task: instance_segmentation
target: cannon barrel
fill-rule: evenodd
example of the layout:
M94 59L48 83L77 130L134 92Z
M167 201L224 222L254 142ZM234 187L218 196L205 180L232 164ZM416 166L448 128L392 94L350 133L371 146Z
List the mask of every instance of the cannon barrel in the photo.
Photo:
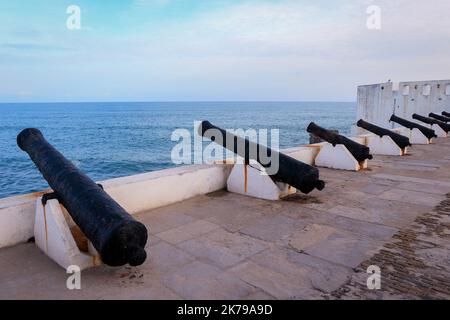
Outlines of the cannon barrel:
M435 131L431 129L421 125L404 119L396 116L397 115L392 115L389 122L393 122L401 125L411 130L413 129L417 129L421 131L427 138L428 139L436 138L437 136L435 133Z
M208 121L203 121L198 128L199 135L210 139L243 158L248 165L249 160L254 160L261 164L264 168L270 168L272 164L272 160L269 162L261 160L261 155L266 155L272 159L278 157L279 163L277 172L269 172L270 177L274 180L286 183L306 194L310 193L313 189L323 190L325 186L325 182L319 179L319 170L309 165L292 158L282 153L273 150L265 146L235 135L230 132L215 126ZM221 141L217 141L217 135L220 135Z
M442 116L444 115L439 115L434 113L430 113L429 116L431 118L433 118L446 123L450 122L450 117Z
M307 132L311 133L317 136L323 140L328 142L334 146L341 144L345 146L358 162L366 161L364 160L368 159L372 159L374 157L370 154L370 150L368 147L358 143L348 138L325 129L319 126L312 121L307 128Z
M146 259L145 247L148 235L146 227L141 223L137 221L116 202L99 186L86 175L81 172L45 139L42 133L37 129L32 128L23 130L17 137L18 146L29 155L59 199L86 237L90 240L105 264L112 266L121 266L127 264L134 266L141 265Z
M387 136L391 137L394 142L402 149L407 148L405 147L411 146L411 144L408 137L403 136L392 131L372 124L365 121L361 119L357 122L357 126L362 128L377 135L381 137L386 136Z
M412 117L412 118L428 124L433 125L437 125L443 129L446 133L450 132L450 125L446 123L435 119L422 116L417 114L413 114Z
M450 117L450 113L443 111L442 114L443 116Z

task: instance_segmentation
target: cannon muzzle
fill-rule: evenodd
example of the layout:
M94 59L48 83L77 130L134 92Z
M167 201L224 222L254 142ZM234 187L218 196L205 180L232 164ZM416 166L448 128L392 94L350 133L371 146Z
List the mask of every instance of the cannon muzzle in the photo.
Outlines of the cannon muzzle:
M443 110L442 115L446 117L450 117L450 113L444 111Z
M417 114L413 114L412 117L412 118L428 124L433 125L437 125L443 129L446 133L450 132L450 125L446 123L435 119L422 116Z
M319 179L319 170L311 166L265 146L235 135L230 132L215 126L207 121L203 121L198 128L199 135L210 139L243 158L246 164L251 160L257 161L264 168L271 168L274 163L274 159L278 159L278 170L274 172L269 171L269 176L275 181L284 182L306 194L310 193L313 189L323 190L325 186L325 182ZM266 156L270 158L270 162L262 158Z
M392 131L372 124L365 121L361 119L357 122L357 126L377 135L380 137L387 136L391 137L394 142L402 149L407 148L405 147L411 146L411 144L408 137L403 136Z
M433 118L446 123L450 122L450 117L442 116L444 115L439 115L434 113L430 113L429 116L431 118Z
M368 147L358 143L348 138L325 129L317 125L312 121L307 128L307 132L311 133L326 141L334 146L341 144L345 146L358 162L362 162L368 159L372 159L374 157L370 154L370 150Z
M428 139L437 138L435 131L431 129L421 125L404 119L396 116L397 115L392 115L389 122L393 122L398 124L411 130L413 129L417 129L421 131L423 135L425 135Z
M17 137L18 146L29 155L72 218L84 234L91 242L100 255L103 262L111 266L121 266L127 264L134 266L141 265L146 259L145 247L148 235L146 227L141 223L137 221L128 213L91 179L80 171L46 140L38 129L25 129Z

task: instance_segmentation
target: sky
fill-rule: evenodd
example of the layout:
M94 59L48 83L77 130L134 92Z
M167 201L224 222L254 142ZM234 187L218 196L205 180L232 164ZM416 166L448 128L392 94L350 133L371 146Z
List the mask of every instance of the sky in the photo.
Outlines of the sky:
M334 0L118 0L32 0L22 1L0 0L0 102L117 101L356 101L356 85L392 81L450 79L450 0ZM66 10L71 4L80 7L81 29L67 29L67 20L72 17ZM368 7L374 5L380 7L380 30L367 28Z

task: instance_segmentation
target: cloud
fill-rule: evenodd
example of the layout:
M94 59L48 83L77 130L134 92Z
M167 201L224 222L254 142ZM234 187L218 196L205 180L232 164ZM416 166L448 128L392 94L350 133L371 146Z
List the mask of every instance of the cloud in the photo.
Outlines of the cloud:
M417 55L429 54L427 47L435 45L439 47L448 42L449 36L450 20L445 18L445 13L450 11L450 2L443 0L435 0L433 7L421 1L377 1L382 10L382 30L377 32L366 29L366 9L371 1L359 1L342 1L341 5L331 10L327 6L307 5L298 1L288 1L272 3L251 2L212 12L208 12L187 23L175 24L164 37L165 30L161 31L159 48L176 48L178 52L200 55L219 54L232 54L275 56L283 57L289 55L322 57L327 60L332 56L339 58L351 58L364 59L368 57L386 56L385 52L387 45L394 54L403 55L416 54L407 49L409 45L418 50ZM176 38L169 35L176 34ZM425 42L429 46L422 46Z
M65 89L58 83L70 71L71 91L74 96L93 95L102 91L114 92L108 99L122 99L203 100L354 100L357 84L385 81L390 78L394 80L448 78L450 45L450 20L445 16L450 10L450 0L438 0L426 2L418 0L382 0L372 1L362 0L320 1L289 0L285 1L242 1L236 4L209 5L195 12L171 11L163 20L141 19L138 25L126 32L105 32L99 35L98 31L54 35L46 42L13 41L3 41L2 50L37 52L27 62L36 61L40 51L55 49L62 53L51 59L51 66L42 63L42 70L35 73L48 78L48 92ZM136 0L132 4L133 9L127 13L127 23L133 24L134 12L140 12L142 18L156 6L158 16L179 2L175 1ZM381 6L382 27L380 31L367 30L367 7L374 4ZM27 74L22 63L12 68L9 56L7 73L12 77L16 74ZM75 52L64 52L62 48L73 48ZM30 80L31 92L43 92L33 88ZM41 54L43 60L49 55ZM15 72L14 68L23 72Z

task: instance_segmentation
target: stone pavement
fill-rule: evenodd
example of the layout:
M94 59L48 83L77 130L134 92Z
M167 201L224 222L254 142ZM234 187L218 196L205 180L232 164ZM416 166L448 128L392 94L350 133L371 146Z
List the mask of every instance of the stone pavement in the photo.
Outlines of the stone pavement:
M410 155L403 157L375 156L368 170L360 172L349 172L321 169L321 175L328 184L322 192L315 191L308 196L297 194L278 202L265 201L220 191L140 214L135 217L147 225L151 233L147 247L148 258L144 265L136 268L126 267L114 268L103 266L82 272L82 290L69 291L66 287L67 273L43 254L31 243L0 250L0 299L273 299L413 299L450 298L450 216L450 143L449 139L437 139L437 144L428 146L414 146ZM373 291L366 289L367 269L371 264L381 267L381 290Z

